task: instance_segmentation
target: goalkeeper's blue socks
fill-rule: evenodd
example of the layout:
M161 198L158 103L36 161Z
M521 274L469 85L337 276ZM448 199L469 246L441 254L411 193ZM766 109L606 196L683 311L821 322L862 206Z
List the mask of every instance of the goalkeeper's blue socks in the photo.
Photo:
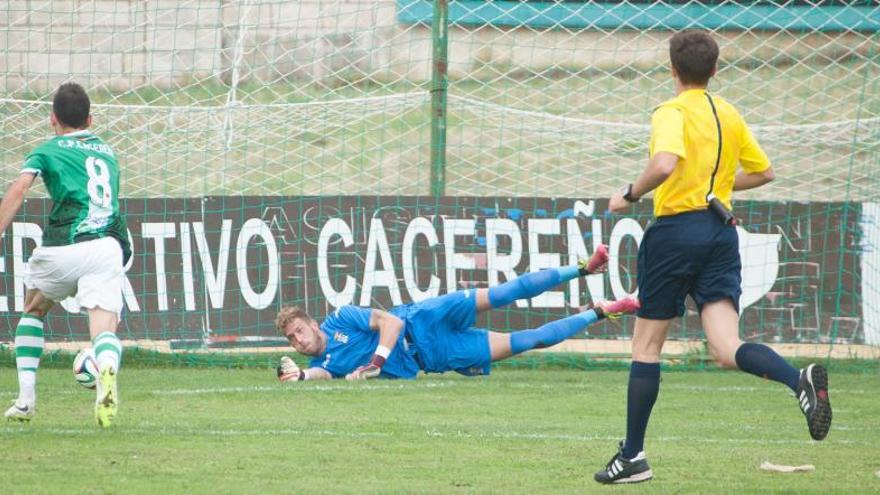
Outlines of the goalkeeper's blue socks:
M511 332L510 337L511 353L515 355L532 349L552 346L570 337L601 318L601 311L591 309L578 314L548 323L536 329Z
M627 401L627 433L622 452L623 457L627 459L633 459L643 450L644 440L648 422L653 406L656 401L659 390L660 376L660 363L648 363L633 361L631 365L628 388Z
M778 354L765 344L744 343L736 350L735 360L739 369L757 376L773 380L785 384L793 391L797 390L800 376L800 372L789 364Z
M581 276L581 271L576 265L549 269L537 272L525 274L495 287L489 288L489 301L493 309L502 307L521 299L528 299L541 294L562 283Z

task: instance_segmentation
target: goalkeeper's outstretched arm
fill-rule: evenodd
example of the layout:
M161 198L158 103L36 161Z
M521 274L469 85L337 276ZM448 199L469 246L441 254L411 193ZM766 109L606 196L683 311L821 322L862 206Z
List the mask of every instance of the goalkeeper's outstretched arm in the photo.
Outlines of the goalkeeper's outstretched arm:
M331 379L332 375L324 369L319 367L315 367L304 369L300 369L296 363L288 356L282 356L280 365L277 368L277 375L280 381L284 382L293 381L320 380Z

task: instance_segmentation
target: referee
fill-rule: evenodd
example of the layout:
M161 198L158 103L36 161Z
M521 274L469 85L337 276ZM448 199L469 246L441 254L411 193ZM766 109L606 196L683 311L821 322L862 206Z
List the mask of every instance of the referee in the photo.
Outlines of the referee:
M630 483L650 480L653 476L642 447L650 414L658 394L660 377L660 354L673 318L684 316L686 295L690 295L699 310L711 354L719 364L783 383L795 392L813 438L821 441L828 433L832 415L828 394L826 369L814 363L799 372L768 346L742 342L739 337L739 303L741 292L741 266L735 220L730 212L732 192L759 187L775 178L768 158L733 105L706 90L710 79L715 74L719 47L705 31L686 31L675 34L670 40L670 61L677 96L657 106L652 115L648 165L635 182L610 197L610 211L619 212L653 190L655 220L646 231L638 252L638 285L641 308L637 314L632 345L632 360L628 386L626 438L605 468L594 474L599 483Z

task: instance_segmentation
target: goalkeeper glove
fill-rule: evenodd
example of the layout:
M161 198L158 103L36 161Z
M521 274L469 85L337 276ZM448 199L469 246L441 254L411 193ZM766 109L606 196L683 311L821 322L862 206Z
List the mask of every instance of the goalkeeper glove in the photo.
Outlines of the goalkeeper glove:
M364 365L345 376L347 380L358 380L376 378L381 374L381 368L385 363L387 358L390 354L391 350L383 345L379 345L371 360L367 365Z
M376 378L381 374L381 369L385 362L385 358L375 353L370 362L366 365L361 366L346 376L346 380L360 380Z
M304 373L291 358L287 356L283 356L280 361L280 365L277 367L276 372L279 380L283 382L290 381L299 381L304 379Z

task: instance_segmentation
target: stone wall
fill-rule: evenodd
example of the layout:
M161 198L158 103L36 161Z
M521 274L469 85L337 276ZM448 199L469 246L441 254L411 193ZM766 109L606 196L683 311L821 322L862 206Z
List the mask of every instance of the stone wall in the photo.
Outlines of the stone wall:
M104 87L116 91L149 86L166 89L213 81L268 82L300 81L335 88L368 78L381 83L404 81L418 84L430 79L431 35L429 26L397 23L395 0L308 0L297 2L260 2L256 5L235 1L170 1L164 0L120 1L12 1L0 8L0 87L8 93L43 92L72 77L92 88ZM575 34L567 30L542 30L485 27L450 28L449 67L452 79L471 78L488 79L510 72L539 72L552 68L572 70L628 68L643 69L665 64L668 32L588 30ZM782 55L795 59L821 53L833 58L870 50L864 36L774 32L760 33L727 32L719 34L725 60L768 59Z

